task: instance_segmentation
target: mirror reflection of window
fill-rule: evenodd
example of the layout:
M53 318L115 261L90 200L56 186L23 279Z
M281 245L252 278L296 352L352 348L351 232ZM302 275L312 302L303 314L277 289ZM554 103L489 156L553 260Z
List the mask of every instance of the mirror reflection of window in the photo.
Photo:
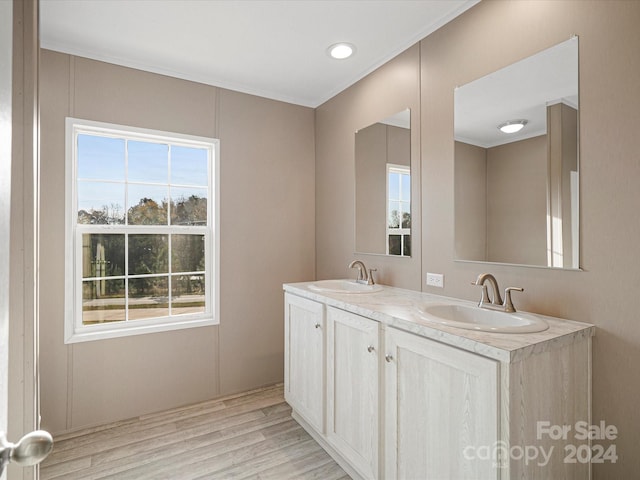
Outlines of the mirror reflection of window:
M387 164L387 255L407 256L411 256L411 213L410 200L411 196L410 185L410 167L399 165Z
M355 135L355 252L359 253L411 257L411 244L410 225L411 208L410 201L411 189L410 185L411 151L410 109L405 109L358 130ZM389 176L389 165L397 169L391 182Z

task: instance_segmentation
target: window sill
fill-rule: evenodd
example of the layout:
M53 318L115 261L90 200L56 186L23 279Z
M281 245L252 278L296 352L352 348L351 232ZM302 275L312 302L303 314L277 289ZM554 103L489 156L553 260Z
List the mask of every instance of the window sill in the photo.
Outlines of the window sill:
M156 319L146 323L143 321L133 321L124 323L104 324L78 328L74 331L69 332L65 331L65 344L69 344L139 335L164 332L215 325L220 324L214 317L206 317L189 320L186 320L159 322Z

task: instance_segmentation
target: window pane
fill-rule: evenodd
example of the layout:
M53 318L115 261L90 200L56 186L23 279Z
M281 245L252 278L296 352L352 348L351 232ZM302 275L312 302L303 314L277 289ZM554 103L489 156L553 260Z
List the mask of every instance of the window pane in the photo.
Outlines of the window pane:
M404 248L403 255L406 256L411 256L411 236L409 235L403 235L403 250Z
M402 207L403 207L402 220L402 228L411 228L411 216L410 212L406 211L411 207L407 204L403 204Z
M116 234L83 234L82 238L83 246L82 254L83 278L94 277L121 276L125 274L125 236Z
M129 140L128 145L128 181L137 181L168 184L168 145L148 142L133 141Z
M402 191L401 200L408 202L410 201L410 194L411 190L410 183L410 175L409 175L403 174L405 175L401 175L402 187Z
M124 139L104 137L84 134L79 134L77 138L78 145L77 160L77 177L83 179L112 180L124 182L125 176L125 143Z
M146 234L144 235L129 235L128 254L128 259L129 263L128 268L130 275L138 275L151 274L168 273L168 235L158 235Z
M389 245L389 255L401 255L401 235L389 235L388 239Z
M157 317L164 317L169 315L168 294L168 277L153 277L129 279L129 320L133 320Z
M172 146L171 153L171 183L175 185L189 185L208 186L208 153L206 149L185 147L181 146Z
M172 264L172 273L185 272L203 272L205 269L205 239L204 235L180 235L171 235L172 243L171 248Z
M400 194L399 190L400 180L400 175L396 173L389 173L389 199L399 199Z
M128 187L128 223L131 225L167 225L167 211L168 187L130 184Z
M83 310L82 315L83 325L88 325L97 323L125 321L125 283L124 279L112 280L105 280L85 281L82 284L83 304Z
M399 228L400 224L400 213L399 211L400 207L400 202L389 202L389 209L388 228Z
M172 187L171 192L172 204L171 225L206 225L207 219L207 189L195 188Z
M78 224L124 224L124 184L114 183L90 182L78 181L77 189L78 203Z
M177 315L197 313L203 313L205 310L205 279L204 275L176 275L172 277L172 315Z

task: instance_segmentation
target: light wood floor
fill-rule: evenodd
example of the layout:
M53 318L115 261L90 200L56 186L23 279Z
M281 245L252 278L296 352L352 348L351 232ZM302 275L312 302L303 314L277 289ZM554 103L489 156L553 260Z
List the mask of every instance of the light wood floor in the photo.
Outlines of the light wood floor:
M127 479L136 480L159 479L183 480L192 479L300 479L345 480L350 478L291 417L291 409L284 401L282 384L245 393L103 426L54 437L54 450L41 467L41 479L89 480L94 479Z

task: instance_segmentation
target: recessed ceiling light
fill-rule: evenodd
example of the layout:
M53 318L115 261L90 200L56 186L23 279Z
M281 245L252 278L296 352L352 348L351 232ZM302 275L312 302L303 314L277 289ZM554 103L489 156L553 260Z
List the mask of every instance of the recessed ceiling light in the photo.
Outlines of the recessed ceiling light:
M521 120L514 120L502 123L497 127L504 133L515 133L521 130L529 121L523 119Z
M338 43L331 46L327 49L328 54L333 58L338 59L345 59L351 57L355 52L355 46L351 44L342 42L344 43Z

